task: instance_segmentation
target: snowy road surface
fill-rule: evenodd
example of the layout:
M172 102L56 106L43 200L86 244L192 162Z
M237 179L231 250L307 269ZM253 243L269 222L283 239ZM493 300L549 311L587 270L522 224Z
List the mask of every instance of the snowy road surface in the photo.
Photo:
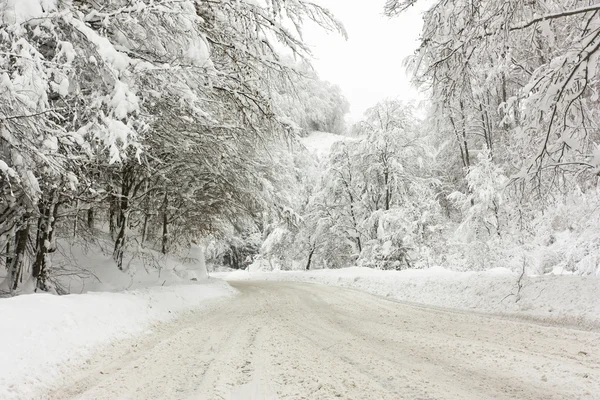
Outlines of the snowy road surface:
M600 333L411 306L392 302L357 291L310 284L248 281L231 283L242 292L239 296L218 302L210 309L184 317L135 342L119 343L90 360L88 366L69 378L73 381L48 397L55 399L258 399L600 399Z

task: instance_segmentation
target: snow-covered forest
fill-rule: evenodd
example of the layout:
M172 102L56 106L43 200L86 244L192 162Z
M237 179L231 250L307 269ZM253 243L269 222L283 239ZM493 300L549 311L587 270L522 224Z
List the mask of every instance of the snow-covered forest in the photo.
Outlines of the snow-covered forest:
M598 125L598 59L600 44L600 6L593 1L561 1L435 2L425 14L419 49L405 62L416 84L427 97L421 104L384 100L367 111L363 120L348 128L347 135L353 139L340 140L333 148L330 157L317 169L319 176L294 197L304 199L294 209L298 216L276 222L260 249L263 259L277 259L277 268L334 268L355 265L384 269L422 268L439 265L456 270L483 270L502 267L527 274L568 273L598 275L600 250L598 178L600 171L600 140ZM392 17L415 5L416 1L388 1L384 11Z
M600 388L598 329L600 325L600 3L596 0L384 0L358 3L335 0L0 0L0 321L0 341L7 345L0 363L0 399L58 398L163 398L168 399L397 398L597 398ZM322 64L349 53L352 58L332 74ZM396 23L406 24L406 37L384 35ZM403 53L413 26L421 31L408 55ZM340 51L319 60L327 46ZM405 63L387 61L401 52ZM357 46L345 48L324 36Z
M338 86L321 80L311 66L311 51L302 38L303 23L317 24L334 34L345 35L344 27L327 9L308 1L237 2L116 0L107 2L48 0L4 0L0 3L2 178L0 257L5 275L1 289L8 294L37 290L67 293L61 279L78 271L52 263L61 242L86 246L101 238L111 241L112 268L125 271L133 259L179 253L193 241L202 244L211 265L235 268L288 269L342 268L355 265L381 269L401 269L440 266L457 270L484 270L500 266L528 274L563 273L598 275L600 251L598 176L600 169L597 66L600 43L600 5L590 1L435 2L425 13L419 47L405 64L426 100L418 102L383 99L367 111L360 122L344 123L349 104ZM307 151L303 138L315 130L340 135L326 155ZM390 18L415 5L416 0L390 1L381 7Z
M342 133L346 102L337 87L319 80L309 67L309 50L300 37L302 23L307 19L343 36L343 27L327 10L309 2L273 2L266 6L251 2L157 1L119 1L5 0L0 3L0 34L2 167L1 257L6 274L2 289L11 293L34 290L66 292L55 278L66 273L51 265L60 238L90 242L103 233L110 234L115 269L126 270L124 258L143 254L144 247L166 254L207 236L229 237L233 231L257 231L265 218L282 213L288 203L277 163L280 150L291 144L298 133L312 128Z

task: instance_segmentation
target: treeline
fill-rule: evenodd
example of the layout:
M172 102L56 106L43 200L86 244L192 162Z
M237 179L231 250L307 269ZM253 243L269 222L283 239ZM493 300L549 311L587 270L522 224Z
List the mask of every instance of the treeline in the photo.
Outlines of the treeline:
M291 115L288 110L309 106L291 90L317 79L307 66L310 53L300 36L302 21L311 20L326 29L345 35L343 28L326 9L310 2L274 0L265 5L242 1L165 0L61 1L51 2L4 2L0 7L0 234L1 262L8 271L2 289L15 294L28 282L38 290L53 291L51 255L56 249L57 235L77 235L84 230L107 225L114 243L113 256L117 268L124 269L123 257L128 246L151 246L165 253L200 236L225 231L242 220L261 221L263 212L277 212L277 180L269 149L273 142L284 142L303 126L311 125L304 114ZM316 113L334 120L347 105L342 97L313 107ZM295 57L282 57L282 49Z
M400 269L438 265L464 270L481 270L496 267L507 267L523 273L563 273L600 274L600 193L599 189L600 155L599 99L600 6L591 0L563 0L524 1L434 1L423 15L424 24L417 53L406 61L414 81L427 97L426 104L416 113L411 105L388 100L371 109L354 129L358 139L340 141L334 148L323 175L314 181L311 198L298 208L298 224L282 219L262 249L262 257L281 268L343 267L353 265ZM422 1L416 0L391 0L386 3L385 12L391 17ZM299 249L293 257L282 251L293 243Z

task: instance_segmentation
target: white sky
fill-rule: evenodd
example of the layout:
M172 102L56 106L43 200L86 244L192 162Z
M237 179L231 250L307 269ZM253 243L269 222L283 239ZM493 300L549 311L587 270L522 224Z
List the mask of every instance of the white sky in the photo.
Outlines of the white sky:
M317 2L331 10L347 29L349 38L347 42L340 35L328 34L319 29L311 27L305 31L305 39L311 46L315 59L313 64L321 78L339 85L351 104L351 120L359 120L364 111L379 101L388 98L397 98L405 100L417 98L417 92L410 87L409 79L403 66L404 59L414 53L422 24L421 11L415 8L391 20L383 15L385 0L318 0Z

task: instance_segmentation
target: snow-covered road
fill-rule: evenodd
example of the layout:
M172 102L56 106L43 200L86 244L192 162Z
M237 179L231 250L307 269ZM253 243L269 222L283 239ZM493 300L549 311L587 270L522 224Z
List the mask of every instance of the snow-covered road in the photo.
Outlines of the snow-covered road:
M88 366L72 376L73 382L48 396L54 399L292 399L600 399L600 333L584 331L400 304L354 290L291 282L247 282L231 283L242 292L239 296L220 301L207 310L190 314L137 341L119 343L90 360Z

